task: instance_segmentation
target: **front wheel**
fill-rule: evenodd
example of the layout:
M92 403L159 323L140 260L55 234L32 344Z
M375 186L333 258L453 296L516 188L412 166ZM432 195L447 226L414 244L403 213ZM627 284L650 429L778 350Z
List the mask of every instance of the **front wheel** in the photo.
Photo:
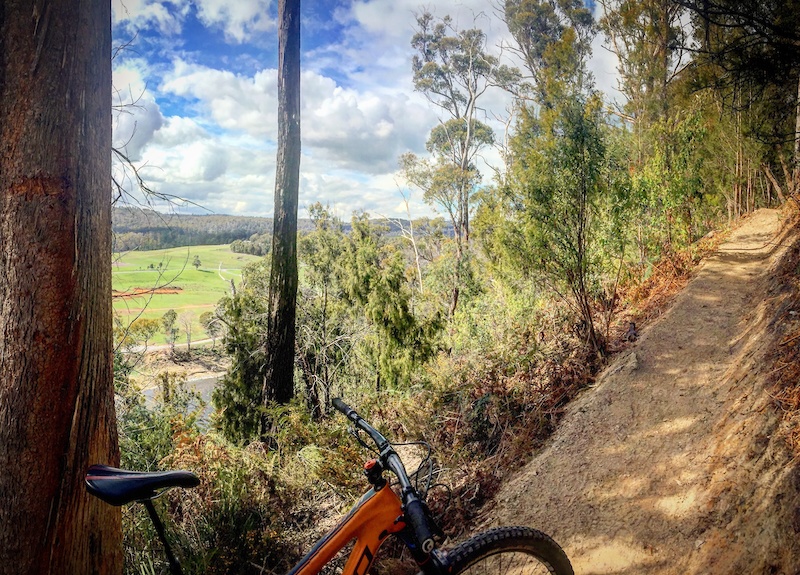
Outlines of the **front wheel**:
M447 554L448 575L548 575L573 575L573 570L568 558L560 546L547 535L539 531L525 527L499 527L479 534L458 545Z

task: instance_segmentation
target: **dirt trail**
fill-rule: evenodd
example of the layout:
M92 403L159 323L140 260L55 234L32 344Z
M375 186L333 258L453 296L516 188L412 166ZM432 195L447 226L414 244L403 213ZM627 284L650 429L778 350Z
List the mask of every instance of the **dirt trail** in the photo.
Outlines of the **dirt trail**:
M704 265L666 313L642 332L640 340L608 367L596 384L572 403L560 427L544 449L499 492L489 523L528 524L549 533L565 548L578 574L668 574L797 573L800 568L799 474L791 463L776 432L779 424L764 386L763 355L776 341L774 307L764 302L771 294L770 271L794 238L780 235L780 217L777 211L762 210L748 218Z

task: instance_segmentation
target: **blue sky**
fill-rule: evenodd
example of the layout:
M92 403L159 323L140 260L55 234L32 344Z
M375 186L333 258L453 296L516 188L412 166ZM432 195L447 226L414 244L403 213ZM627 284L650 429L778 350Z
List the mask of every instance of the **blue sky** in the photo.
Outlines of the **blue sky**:
M113 38L119 50L113 61L115 96L114 142L137 165L147 182L159 192L184 198L214 213L267 216L272 215L277 128L277 0L113 0ZM476 0L423 3L417 0L302 0L301 123L303 156L301 161L300 216L305 217L305 207L317 201L330 205L341 218L348 219L353 211L366 210L373 216L407 217L405 195L412 218L437 214L421 200L421 192L408 188L396 172L398 156L407 151L425 155L425 140L438 121L437 110L412 88L410 39L414 32L415 14L426 8L438 16L451 15L460 28L481 27L487 34L489 51L498 52L508 33L489 2ZM510 101L506 93L489 91L483 97L487 120L502 135ZM592 65L599 88L610 93L614 80L614 61L598 40ZM500 159L496 151L487 152L482 170L488 180ZM178 211L201 212L194 205Z

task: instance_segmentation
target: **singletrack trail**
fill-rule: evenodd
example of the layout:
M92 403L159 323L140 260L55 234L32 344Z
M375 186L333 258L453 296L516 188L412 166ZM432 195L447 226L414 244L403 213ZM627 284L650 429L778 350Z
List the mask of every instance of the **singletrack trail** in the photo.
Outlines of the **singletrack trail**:
M573 401L557 431L540 453L503 486L485 523L529 525L551 534L570 556L577 574L755 574L800 572L800 474L787 453L778 432L780 423L767 391L764 354L777 345L777 324L794 315L789 308L777 309L772 271L796 238L791 230L782 232L779 212L763 209L746 219L712 257L703 263L693 279L661 317L644 328L639 339L604 371L596 384Z

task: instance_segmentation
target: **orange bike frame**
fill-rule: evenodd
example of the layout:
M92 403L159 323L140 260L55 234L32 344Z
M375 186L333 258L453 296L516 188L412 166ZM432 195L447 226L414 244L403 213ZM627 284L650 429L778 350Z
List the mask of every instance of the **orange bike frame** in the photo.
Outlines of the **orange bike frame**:
M344 547L355 538L355 543L341 575L366 575L380 546L390 534L397 533L405 528L400 499L386 483L379 491L371 490L365 494L336 527L319 540L308 554L290 571L288 575L316 575Z

